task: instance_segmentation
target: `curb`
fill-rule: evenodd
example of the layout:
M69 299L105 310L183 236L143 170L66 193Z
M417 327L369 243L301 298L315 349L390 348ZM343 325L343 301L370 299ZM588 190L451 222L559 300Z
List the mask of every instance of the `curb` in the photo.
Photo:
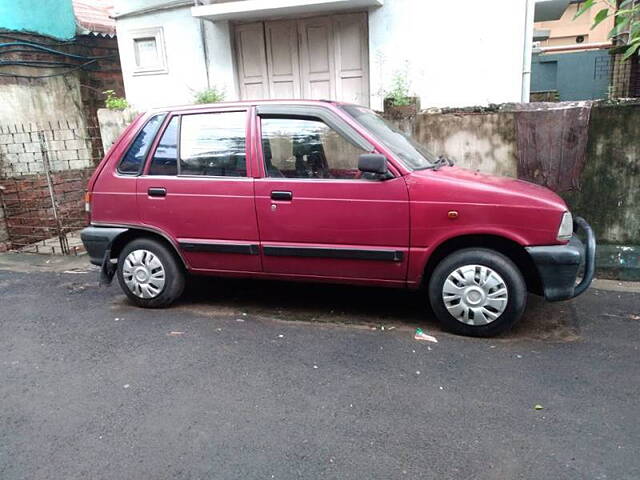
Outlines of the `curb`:
M640 281L640 246L630 245L598 245L596 256L596 277L624 281Z

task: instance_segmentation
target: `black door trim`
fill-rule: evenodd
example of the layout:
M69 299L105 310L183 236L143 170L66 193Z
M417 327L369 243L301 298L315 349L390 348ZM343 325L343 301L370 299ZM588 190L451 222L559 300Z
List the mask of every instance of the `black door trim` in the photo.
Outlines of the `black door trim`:
M188 252L226 253L237 254L257 255L260 252L257 244L216 243L179 242L179 244L180 248Z
M366 260L401 262L403 259L403 252L394 250L377 250L357 249L337 248L315 247L266 246L263 246L263 252L265 256L287 256L300 257L323 258Z

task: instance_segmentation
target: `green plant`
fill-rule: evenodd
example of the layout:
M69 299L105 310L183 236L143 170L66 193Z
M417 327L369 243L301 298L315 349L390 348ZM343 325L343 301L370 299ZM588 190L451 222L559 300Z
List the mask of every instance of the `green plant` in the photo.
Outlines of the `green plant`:
M397 72L394 76L392 82L392 90L385 92L385 99L389 100L392 106L406 106L411 104L412 100L409 94L409 85L406 72Z
M125 98L116 96L115 91L113 90L107 90L102 93L108 96L105 100L105 105L107 109L114 110L123 110L129 107L129 104Z
M595 15L591 29L592 29L608 18L613 16L615 19L615 25L608 34L608 38L622 40L626 46L625 52L622 60L626 60L636 53L640 47L640 4L635 0L586 0L576 13L574 20L597 5L603 6ZM628 35L626 41L624 41L624 35Z
M194 98L194 102L198 104L217 103L223 101L225 98L225 93L223 89L220 89L214 86L214 87L200 91L195 93Z

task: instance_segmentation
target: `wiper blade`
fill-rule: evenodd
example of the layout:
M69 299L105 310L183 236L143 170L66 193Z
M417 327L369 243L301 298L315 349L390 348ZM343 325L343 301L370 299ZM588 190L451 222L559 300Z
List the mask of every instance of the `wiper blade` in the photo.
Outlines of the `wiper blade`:
M454 166L454 161L450 158L446 156L442 155L440 155L430 168L431 168L435 171L439 170L441 167L446 166Z

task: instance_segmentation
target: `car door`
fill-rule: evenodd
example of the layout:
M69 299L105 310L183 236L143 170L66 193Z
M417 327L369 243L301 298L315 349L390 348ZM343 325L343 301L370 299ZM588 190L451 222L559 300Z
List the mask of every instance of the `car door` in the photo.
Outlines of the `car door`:
M388 179L364 178L357 167L359 155L373 152L373 147L337 115L326 107L266 106L257 107L256 130L260 136L258 159L262 176L255 181L256 205L262 250L264 271L268 273L319 278L344 279L400 283L406 280L409 240L409 210L407 185L401 175L393 174Z
M198 271L219 271L252 272L261 271L261 262L258 250L258 236L252 177L247 170L247 135L250 125L250 118L246 109L237 110L195 111L171 115L166 121L151 151L149 160L137 183L137 197L141 220L146 226L170 236L177 244L192 269Z

